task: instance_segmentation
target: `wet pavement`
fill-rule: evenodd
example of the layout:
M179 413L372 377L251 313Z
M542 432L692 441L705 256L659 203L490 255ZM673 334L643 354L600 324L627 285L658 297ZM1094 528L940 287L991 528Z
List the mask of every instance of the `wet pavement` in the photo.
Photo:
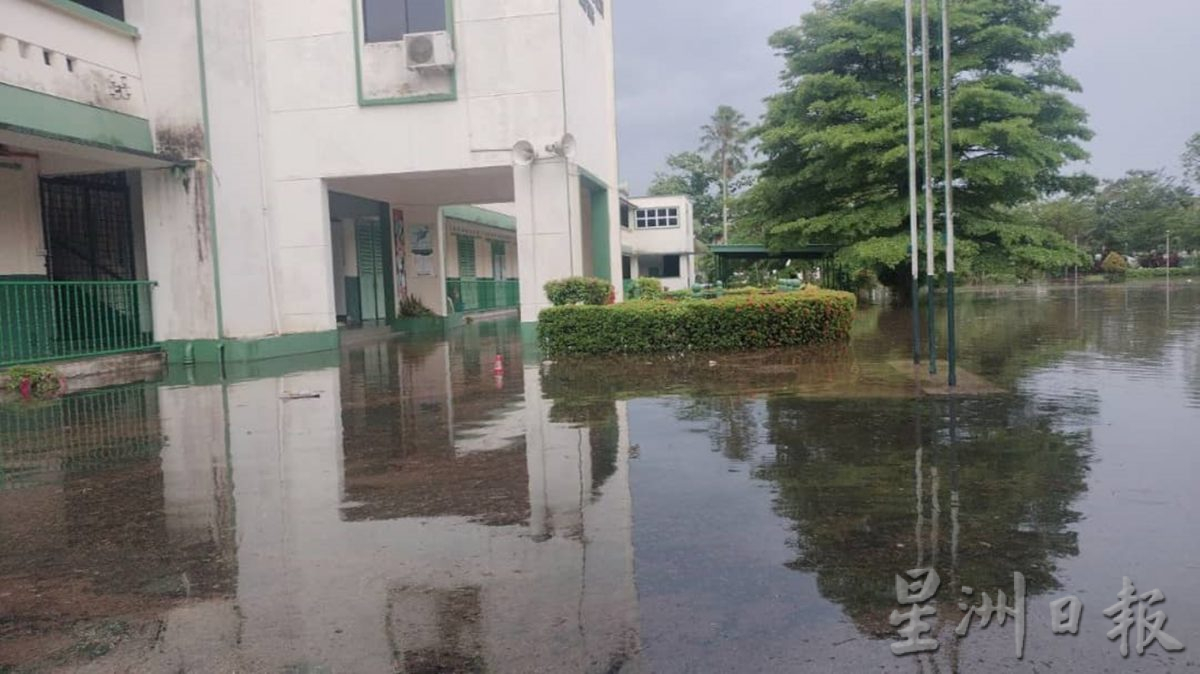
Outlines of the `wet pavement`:
M538 672L1191 671L1200 662L1200 285L1179 283L968 293L959 305L960 365L1001 392L952 398L920 396L906 361L911 330L906 308L862 308L850 346L753 354L541 362L513 323L473 323L444 341L383 341L347 349L339 362L294 360L231 382L174 372L170 383L103 390L40 403L0 406L0 672ZM1128 659L1106 636L1125 576L1143 593L1161 589L1166 631L1187 648L1170 653L1156 642L1137 655L1135 624ZM929 604L933 652L895 656L896 574L935 568L941 585ZM1017 571L1026 585L1023 656L1017 659L1016 620L971 623L966 637L955 636L963 610L1002 590L1013 607ZM1050 602L1072 594L1084 606L1077 635L1052 632ZM497 352L507 366L502 377L492 373Z

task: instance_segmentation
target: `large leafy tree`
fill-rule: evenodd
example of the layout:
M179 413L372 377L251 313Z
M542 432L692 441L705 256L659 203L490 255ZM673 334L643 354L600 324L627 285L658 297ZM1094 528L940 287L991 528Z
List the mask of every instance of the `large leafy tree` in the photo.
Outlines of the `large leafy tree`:
M768 228L776 243L840 243L842 260L876 270L885 281L897 285L906 272L909 245L903 0L824 0L797 25L774 34L770 43L786 60L782 91L768 100L767 113L756 133L764 160L750 200L758 226ZM1013 207L1045 195L1090 190L1095 181L1061 174L1064 165L1088 157L1079 143L1090 138L1085 112L1066 97L1081 87L1061 69L1059 56L1074 44L1070 35L1052 30L1058 8L1041 0L953 0L951 11L953 41L952 120L956 180L955 195L959 269L1017 265L1053 269L1073 264L1080 255L1061 235L1013 216ZM941 136L941 71L934 67L934 137ZM940 43L931 43L934 61L940 66ZM935 9L932 35L942 34ZM933 167L935 177L943 174L941 165ZM940 180L934 183L940 200Z
M1200 245L1200 211L1196 207L1195 198L1187 186L1159 171L1129 171L1123 178L1105 183L1096 198L1095 244L1109 250L1117 250L1127 254L1152 252L1164 248L1168 229L1181 247L1190 248Z
M716 166L721 189L722 221L722 241L729 243L729 201L731 190L731 184L746 167L748 143L750 125L739 111L727 105L721 105L716 110L709 123L702 127L702 148L711 153L713 162Z

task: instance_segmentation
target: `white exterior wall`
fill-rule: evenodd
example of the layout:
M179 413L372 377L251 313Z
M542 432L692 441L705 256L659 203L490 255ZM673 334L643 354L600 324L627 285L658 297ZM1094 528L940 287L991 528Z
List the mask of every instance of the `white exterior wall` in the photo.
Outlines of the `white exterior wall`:
M0 236L0 277L15 275L30 275L45 276L44 242L40 208L38 162L35 158L0 157Z
M138 117L145 117L145 101L135 37L99 27L92 22L45 3L25 0L0 0L0 80L22 88Z
M201 172L191 171L182 176L168 169L141 172L142 202L147 270L147 277L158 284L153 291L154 336L160 341L179 339L216 339L216 300L213 288L213 265L209 222L207 216L207 185Z

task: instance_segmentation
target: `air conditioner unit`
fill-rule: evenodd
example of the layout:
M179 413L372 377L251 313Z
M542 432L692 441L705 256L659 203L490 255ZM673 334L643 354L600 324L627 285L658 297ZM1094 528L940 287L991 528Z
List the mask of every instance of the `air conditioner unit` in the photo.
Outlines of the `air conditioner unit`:
M416 33L405 35L404 40L407 59L407 67L411 70L445 70L453 67L455 62L455 56L449 32L438 32Z

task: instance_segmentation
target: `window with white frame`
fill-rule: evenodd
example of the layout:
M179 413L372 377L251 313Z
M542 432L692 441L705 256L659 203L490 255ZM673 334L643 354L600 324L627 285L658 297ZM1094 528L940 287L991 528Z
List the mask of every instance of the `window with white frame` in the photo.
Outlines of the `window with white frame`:
M674 207L661 207L657 208L646 208L638 209L636 216L636 227L640 229L647 228L655 228L674 227L679 226L678 208Z

